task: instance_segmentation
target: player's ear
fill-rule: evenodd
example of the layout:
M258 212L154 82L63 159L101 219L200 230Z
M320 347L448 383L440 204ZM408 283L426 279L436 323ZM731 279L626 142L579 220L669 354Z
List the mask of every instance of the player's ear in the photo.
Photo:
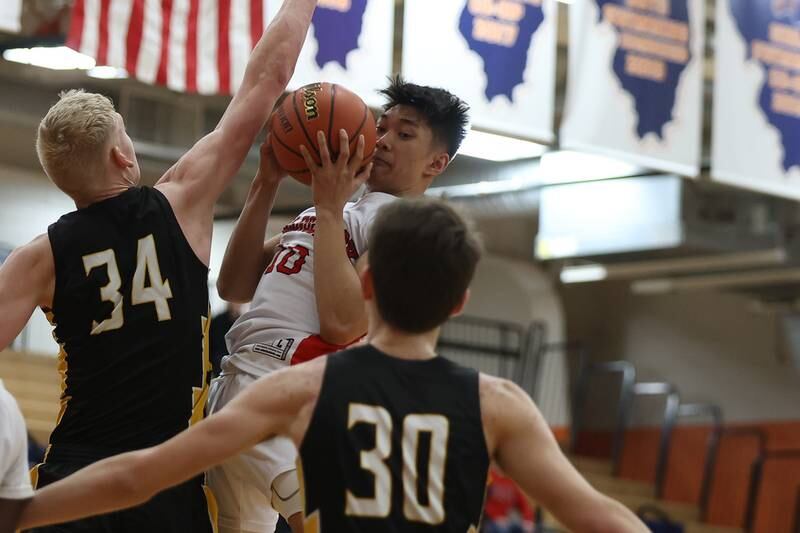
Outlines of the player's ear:
M456 306L451 313L451 317L457 316L462 313L470 298L470 294L471 294L468 288L463 295L461 300Z
M112 160L116 166L117 166L121 169L125 169L134 167L134 162L130 159L122 152L118 146L113 146L111 156Z
M443 151L444 152L437 152L430 161L426 169L426 174L431 177L436 177L443 173L449 165L450 161L450 157L448 153Z

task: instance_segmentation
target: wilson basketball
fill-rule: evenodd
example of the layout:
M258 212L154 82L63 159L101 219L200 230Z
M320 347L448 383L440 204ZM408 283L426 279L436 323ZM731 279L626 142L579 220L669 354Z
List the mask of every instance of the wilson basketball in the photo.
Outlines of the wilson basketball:
M311 174L302 156L300 146L305 145L318 165L321 161L317 137L317 131L324 131L331 154L331 158L335 161L339 151L339 132L342 128L347 132L350 140L350 155L356 152L359 135L365 136L364 165L371 160L376 144L376 124L372 112L359 96L339 85L328 83L316 83L300 88L286 97L273 115L271 124L272 138L272 146L278 162L287 173L304 184L311 184Z

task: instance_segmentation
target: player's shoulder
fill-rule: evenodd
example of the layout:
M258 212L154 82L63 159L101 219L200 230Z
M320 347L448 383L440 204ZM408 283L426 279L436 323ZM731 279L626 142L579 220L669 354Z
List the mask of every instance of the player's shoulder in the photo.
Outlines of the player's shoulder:
M6 259L5 262L15 265L19 268L27 270L38 271L47 266L52 270L53 254L48 234L41 234L28 243L18 247L13 250Z
M356 213L372 214L381 207L387 204L397 200L397 197L387 193L379 192L367 192L354 202L348 203L345 210Z
M502 405L505 403L513 403L523 401L529 401L529 397L523 389L510 380L493 376L483 373L479 373L479 387L482 403Z
M5 387L1 379L0 381L0 425L10 433L16 433L17 426L22 427L24 423L22 415L18 405L15 399Z

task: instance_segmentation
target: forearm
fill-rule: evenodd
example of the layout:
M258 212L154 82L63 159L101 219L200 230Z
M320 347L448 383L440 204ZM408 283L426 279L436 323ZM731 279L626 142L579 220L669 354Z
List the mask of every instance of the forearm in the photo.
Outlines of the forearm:
M344 236L345 230L342 213L318 209L314 240L314 273L316 300L321 329L320 333L325 341L335 344L348 344L365 333L367 329L367 317L362 295L360 281L356 271L348 258Z
M272 111L275 101L285 89L292 76L309 28L317 0L285 0L281 8L252 52L241 84L221 122L220 127L231 125L237 131L243 128L252 131L253 137L260 131Z
M123 454L91 465L72 476L38 491L33 499L23 512L20 521L20 526L23 530L48 524L62 523L83 517L101 514L147 502L153 495L146 484L146 476L139 476L136 466L144 451Z
M271 258L269 252L264 250L264 244L266 229L277 193L278 183L269 183L261 181L257 176L252 185L243 209L226 249L217 283L217 287L221 297L229 301L244 303L251 300L259 280L268 262Z

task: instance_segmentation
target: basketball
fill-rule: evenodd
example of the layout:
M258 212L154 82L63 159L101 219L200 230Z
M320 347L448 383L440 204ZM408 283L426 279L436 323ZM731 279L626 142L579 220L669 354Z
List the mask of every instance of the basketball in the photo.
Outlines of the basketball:
M311 182L311 174L302 156L300 146L305 144L317 164L321 163L319 148L317 140L317 132L321 130L325 133L332 160L336 161L339 151L339 130L344 129L349 136L351 156L356 151L359 135L365 136L364 164L368 163L372 157L376 143L376 124L372 112L359 96L339 85L328 83L315 83L301 88L286 96L273 115L271 124L272 138L272 146L278 163L290 175L308 186Z

